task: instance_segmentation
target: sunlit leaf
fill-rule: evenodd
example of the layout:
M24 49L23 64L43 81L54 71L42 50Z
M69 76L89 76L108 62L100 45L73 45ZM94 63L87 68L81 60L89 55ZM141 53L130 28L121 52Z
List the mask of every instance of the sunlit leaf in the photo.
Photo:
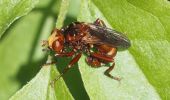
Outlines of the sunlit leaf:
M55 99L60 99L65 98L70 100L72 97L65 84L63 80L61 82L61 80L57 82L55 88L50 86L49 83L51 81L58 75L59 75L58 70L57 72L55 68L50 68L53 66L46 66L41 69L41 66L46 63L46 59L45 52L42 52L41 41L48 38L48 36L50 33L52 29L56 19L57 13L60 3L60 1L47 1L45 6L44 3L40 3L30 14L13 24L4 36L2 40L1 39L0 47L1 51L0 54L1 58L0 63L1 74L0 79L0 99L5 100L11 96L13 96L9 99L21 100L26 99L50 99L48 100ZM15 95L14 93L17 89L21 88ZM50 10L48 13L46 11L47 9ZM66 97L61 96L66 94ZM22 88L20 87L24 85L26 85ZM61 93L56 93L56 91L58 91ZM33 79L29 82L27 82L31 79ZM10 45L10 48L7 46ZM34 75L38 73L36 76ZM52 11L57 11L55 12ZM51 73L52 75L49 74Z
M0 39L2 35L5 31L10 25L11 24L17 19L24 15L25 15L36 6L34 5L37 4L39 0L1 0L0 3L0 13L1 11L0 16Z
M36 100L54 100L58 99L71 100L72 98L71 94L68 92L67 87L63 84L63 80L61 80L57 81L56 86L55 84L55 88L50 83L52 79L51 78L51 73L53 73L53 78L58 75L60 74L57 71L53 72L50 71L54 71L54 68L51 68L56 66L48 65L49 66L45 65L46 66L41 66L43 67L36 76L37 77L35 77L26 85L13 96L9 99L12 100L29 100L27 99L31 100L35 99ZM55 93L55 89L58 89L59 92Z
M85 21L90 22L95 21L96 18L101 18L107 23L111 25L111 27L117 30L126 34L130 38L132 45L129 52L127 51L119 52L116 58L116 64L115 68L112 72L112 75L117 76L123 77L121 84L104 76L103 73L107 68L102 67L98 69L90 68L87 64L83 63L85 58L82 58L79 62L79 66L85 87L91 99L109 99L107 100L114 99L130 99L128 100L135 99L143 99L147 100L154 99L160 99L159 96L160 94L163 99L169 98L168 86L169 80L169 75L168 73L170 64L168 60L170 56L169 53L169 43L167 38L167 34L163 25L162 25L157 17L145 10L133 5L126 1L111 0L106 0L105 2L97 0L93 0L94 4L85 0L83 0L81 7L80 13L79 18L78 16L79 21ZM164 15L165 11L167 19L161 19L169 21L168 16L170 10L167 10L169 6L166 8L168 4L164 6L160 3L167 4L162 1L156 4L158 8L158 6L164 7L162 12L156 13ZM148 5L143 1L143 5L148 6L154 4L147 1ZM140 5L140 1L132 1L139 5ZM167 22L165 25L166 26L170 25ZM154 0L149 0L155 3ZM155 8L157 7L153 5Z
M170 100L170 73L170 61L169 63L170 55L170 43L169 45L170 37L169 33L170 31L170 2L165 0L119 0L62 0L62 4L60 1L51 1L45 0L40 2L39 6L31 13L24 18L15 23L7 32L1 40L0 47L0 67L0 82L0 99L6 99L21 86L24 86L9 99L14 100L26 100L30 99L43 100L70 100L74 99L89 100L87 99L96 100L161 100L159 99ZM47 40L53 27L60 28L64 25L76 20L83 22L93 22L98 18L104 20L106 26L123 33L128 36L131 41L132 46L128 49L124 51L119 51L115 59L116 64L114 70L110 73L114 76L121 77L122 79L120 83L105 76L104 72L108 67L104 66L97 68L93 68L86 63L85 60L87 56L83 55L77 64L76 64L61 78L57 81L53 87L49 84L55 77L59 75L63 68L67 66L72 57L68 58L64 58L54 57L53 60L57 61L55 65L51 65L40 67L46 60L52 62L51 56L46 57L41 50L40 41L43 39ZM2 0L0 3L0 27L0 37L3 33L13 21L29 12L37 2L35 1L16 1ZM80 9L78 3L81 2ZM56 13L59 12L58 19ZM26 83L26 82L32 78L30 82ZM74 7L73 11L70 7ZM80 13L76 16L78 11Z

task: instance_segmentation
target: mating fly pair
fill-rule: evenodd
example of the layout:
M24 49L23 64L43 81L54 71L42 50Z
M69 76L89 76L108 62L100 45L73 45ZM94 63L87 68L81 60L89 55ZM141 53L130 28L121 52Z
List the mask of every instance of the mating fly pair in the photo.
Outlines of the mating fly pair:
M86 62L93 67L99 67L103 65L105 65L109 63L113 64L103 73L107 76L113 79L120 81L120 78L111 75L110 73L114 67L115 65L114 58L116 55L118 49L127 49L131 45L129 40L126 36L121 33L106 27L106 26L102 20L98 19L93 23L77 22L72 23L66 27L59 29L54 29L51 34L47 42L48 44L49 49L55 52L55 56L60 57L72 57L72 59L69 63L64 69L60 76L56 77L53 82L57 80L65 73L76 63L78 62L82 54L83 53L87 54Z

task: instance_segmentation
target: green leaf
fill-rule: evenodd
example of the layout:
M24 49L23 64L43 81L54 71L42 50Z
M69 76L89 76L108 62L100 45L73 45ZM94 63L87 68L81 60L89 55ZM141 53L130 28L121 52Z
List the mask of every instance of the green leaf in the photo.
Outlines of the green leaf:
M1 0L0 3L0 13L1 11L0 16L0 39L2 35L5 31L10 25L11 24L17 19L24 15L25 15L29 12L34 8L35 4L37 4L39 0L12 0L14 1L8 0Z
M109 24L115 29L126 34L130 38L132 45L128 53L128 51L119 52L115 59L116 59L116 65L114 70L111 74L115 76L119 76L123 77L121 84L104 76L103 73L107 68L101 68L97 69L91 68L84 62L85 57L79 61L79 66L84 84L86 90L88 94L92 100L101 99L109 100L112 99L120 100L135 99L142 99L146 100L155 99L160 99L159 94L162 99L166 99L170 98L169 90L170 80L170 74L168 74L170 69L170 65L169 60L170 56L169 53L170 49L169 38L169 27L168 29L170 18L170 6L167 1L153 0L146 1L142 0L129 0L129 2L124 0L106 0L105 2L98 0L93 0L93 2L82 0L80 14L78 18L79 21L91 22L98 18L102 19Z
M12 100L29 100L27 99L32 100L34 99L39 100L46 100L48 94L47 92L49 84L51 69L52 66L43 66L43 67L40 71L36 76L34 79L33 79L19 91L13 96L9 99Z
M60 13L58 17L57 23L56 24L56 28L58 28L58 29L62 27L65 19L65 17L67 13L69 5L70 0L63 0L60 8Z
M50 33L53 19L51 18L44 19L41 12L33 11L28 15L19 20L16 21L4 35L0 42L0 82L0 98L1 100L5 100L11 96L28 81L36 75L36 74L39 70L41 65L44 64L45 60L47 60L43 57L45 56L41 49L40 41L44 39L42 38L47 38L47 36L46 32ZM44 28L44 31L38 31L42 28ZM45 24L41 23L42 18L44 23Z
M30 94L35 96L31 98L37 98L41 95L47 96L45 97L50 100L55 98L60 99L64 98L71 99L72 97L68 90L63 81L60 81L56 84L61 87L56 86L55 90L50 86L49 84L47 89L46 85L47 87L47 81L49 82L50 81L60 73L54 69L55 68L51 69L50 68L52 75L49 80L49 76L48 69L45 71L44 67L39 73L37 72L41 69L41 65L45 64L46 60L46 57L45 52L42 52L41 41L47 39L51 31L54 26L55 22L59 6L60 6L60 1L55 1L43 0L31 13L21 19L20 19L13 23L11 27L6 32L0 42L0 57L1 55L0 62L0 99L2 100L6 100L10 97L12 96L11 100L12 99L16 99L18 100L19 98L23 99L23 93L25 99L30 98ZM12 95L29 81L29 80L33 78L33 79L34 80L30 82L19 91L18 91L16 95ZM39 80L39 79L44 79L46 83L41 82L43 83L37 87ZM36 88L37 90L36 91L40 93L42 93L41 94L34 95ZM61 91L61 92L57 94L53 94L57 92L56 91ZM63 97L60 95L65 95L68 97ZM32 78L37 74L35 73L38 73L36 77ZM48 80L47 80L43 78L48 78ZM25 96L25 95L29 93L29 95ZM49 91L47 92L45 94L45 91Z
M77 5L80 0L76 0L74 1L70 0L71 6L69 5L69 0L63 0L59 10L60 1L52 0L53 1L43 0L32 12L12 25L1 40L0 45L0 66L0 99L3 100L14 94L10 99L15 100L27 99L54 100L58 99L70 100L74 99L89 100L87 99L96 100L129 100L133 99L150 100L158 100L162 99L169 100L170 91L169 87L170 83L169 66L170 53L169 36L170 28L169 12L170 5L168 1L152 0L147 1L141 0L108 0L104 1L100 0L81 0L81 7L78 10ZM116 64L115 68L111 73L112 75L124 78L120 83L107 77L103 73L108 67L93 68L86 64L85 60L86 56L84 54L80 60L69 72L64 75L64 82L61 77L56 83L54 88L48 83L60 74L57 70L62 71L64 67L68 64L71 59L63 58L57 59L57 65L53 66L54 65L39 67L46 62L46 56L41 50L40 41L47 39L53 27L61 28L63 24L75 21L76 11L79 11L78 21L91 22L95 21L97 18L101 18L105 22L107 26L126 34L130 39L133 45L127 50L118 52L118 53L115 59ZM58 11L59 13L56 26L52 26L55 22ZM48 61L52 62L50 55ZM70 6L77 10L71 10ZM31 78L33 78L32 80L26 84ZM62 23L65 19L66 23ZM21 90L17 91L20 87ZM16 94L13 93L17 90ZM72 13L69 11L75 11ZM0 19L0 22L4 19ZM21 88L25 84L27 85Z
M53 68L51 68L56 66L47 65L49 66L44 65L46 66L41 66L43 67L35 77L26 85L19 91L13 96L9 99L12 100L29 100L27 99L31 100L35 99L36 100L51 100L62 99L69 100L73 98L70 93L66 91L68 91L66 86L64 85L63 84L63 80L59 80L55 86L55 88L51 86L49 82L53 79L51 79L51 73L55 74L53 76L53 77L59 75L58 71L52 72L50 72L56 70ZM55 94L55 89L58 89L59 93ZM62 96L65 95L65 97Z
M61 75L60 74L56 69L57 68L53 68L51 69L52 66L43 66L43 67L35 77L26 85L13 96L9 99L14 100L25 100L29 99L44 100L48 100L55 99L53 100L60 99L71 100L73 99L72 96L68 90L68 89L65 84L63 80L61 79L56 82L53 88L49 83L50 82L57 76ZM64 20L59 18L57 23L59 22L61 23L56 25L62 26L59 24L62 24ZM51 63L52 61L52 59L49 55L47 63ZM67 10L68 5L66 6L61 6L61 9L63 9ZM65 12L61 12L60 11L59 16L64 15L63 17L65 16ZM68 1L70 0L64 0L61 4L70 2ZM53 67L55 67L54 65Z

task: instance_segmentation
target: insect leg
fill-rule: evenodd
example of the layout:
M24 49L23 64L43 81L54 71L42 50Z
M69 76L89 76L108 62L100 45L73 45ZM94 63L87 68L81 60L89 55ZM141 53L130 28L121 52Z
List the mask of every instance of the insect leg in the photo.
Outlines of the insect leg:
M87 57L86 60L86 62L93 67L100 67L101 66L101 62L96 58L89 56L91 57Z
M113 69L115 65L115 62L113 62L112 66L109 67L104 73L105 75L115 80L120 81L121 79L122 78L116 77L111 75L110 73Z
M100 67L102 62L99 60L102 60L106 62L111 62L114 60L111 58L106 56L99 53L91 53L89 57L86 58L86 62L90 65L92 66L90 67Z
M108 57L104 55L97 53L93 53L91 54L93 57L97 57L95 58L100 59L107 62L113 62L112 66L109 67L104 73L105 75L109 77L118 81L122 80L121 79L117 77L111 75L110 73L113 69L115 65L114 59L110 57Z
M93 23L97 25L106 27L106 26L103 20L102 20L98 18L97 18L95 22Z
M109 62L113 62L113 58L111 57L109 57L99 53L91 53L90 55L99 59Z
M83 53L80 53L74 57L70 62L67 67L64 68L63 72L52 81L51 84L54 85L54 83L68 71L77 61L78 63L78 61L80 58L82 54Z

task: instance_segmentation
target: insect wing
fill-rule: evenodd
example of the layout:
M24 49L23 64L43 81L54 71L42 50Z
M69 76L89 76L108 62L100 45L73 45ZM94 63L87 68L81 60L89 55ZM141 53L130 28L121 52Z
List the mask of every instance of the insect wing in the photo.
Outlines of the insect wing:
M117 47L119 49L125 49L129 47L130 47L131 44L129 39L123 34L119 32L106 27L99 26L97 25L91 24L89 25L90 29L90 34L93 36L95 36L99 38L99 40L100 38L102 42L114 47Z

